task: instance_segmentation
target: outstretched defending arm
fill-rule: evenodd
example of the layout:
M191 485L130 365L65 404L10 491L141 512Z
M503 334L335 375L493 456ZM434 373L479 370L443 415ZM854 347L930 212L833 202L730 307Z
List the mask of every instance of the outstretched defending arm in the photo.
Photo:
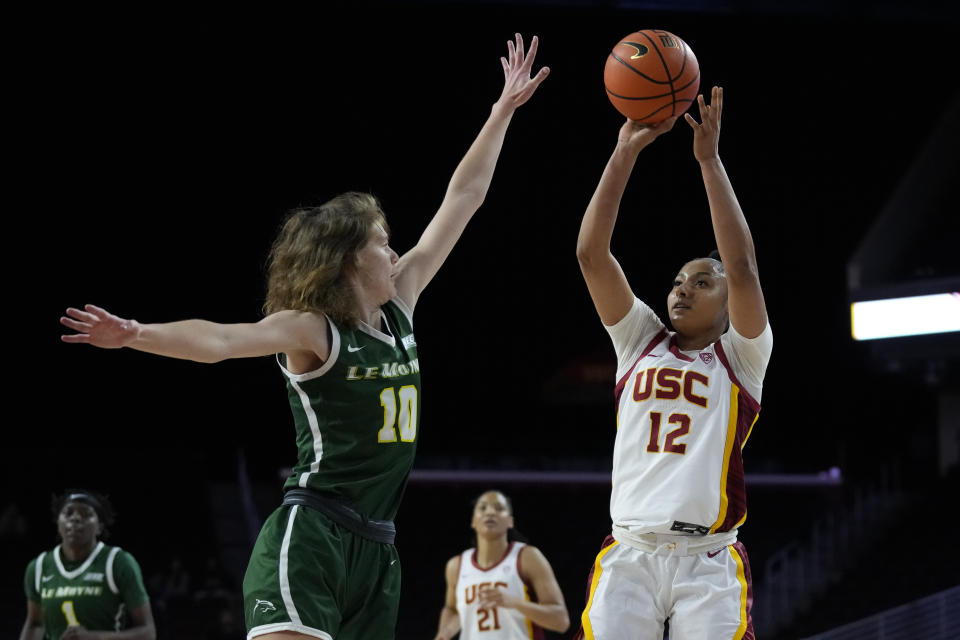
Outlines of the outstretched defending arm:
M441 267L471 218L483 202L492 179L508 126L516 109L526 103L549 73L549 67L544 67L532 78L531 71L538 47L538 39L534 35L528 55L524 50L523 40L519 32L516 36L516 44L508 42L508 58L501 58L505 79L502 94L492 108L491 114L452 176L442 203L415 246L401 257L397 269L396 283L398 295L412 308L423 290Z
M135 320L120 318L95 305L86 305L84 309L68 308L60 323L78 333L60 336L63 342L89 344L103 348L128 348L164 356L210 363L232 358L253 357L281 353L312 352L324 361L329 355L329 345L324 317L316 313L296 311L282 311L271 315L256 323L224 324L195 319L167 323L141 324Z

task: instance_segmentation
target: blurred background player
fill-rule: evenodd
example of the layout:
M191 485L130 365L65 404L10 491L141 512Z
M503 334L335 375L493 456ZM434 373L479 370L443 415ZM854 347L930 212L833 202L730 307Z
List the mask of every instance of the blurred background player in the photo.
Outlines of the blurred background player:
M752 587L748 558L736 532L747 516L741 450L759 413L762 382L772 348L772 335L760 286L752 237L718 153L723 90L714 86L709 105L698 95L701 124L685 113L694 138L693 150L704 180L719 259L699 258L682 265L667 298L671 333L653 310L636 297L609 247L622 196L640 150L674 126L675 117L649 128L628 120L620 129L619 139L581 223L576 253L590 294L602 322L612 338L617 358L617 432L614 446L611 501L612 530L594 564L580 631L588 638L660 639L668 618L671 640L690 638L752 638ZM652 235L642 241L672 243L684 252L684 221L674 220L667 235Z
M70 308L60 322L79 333L63 336L63 341L112 348L126 347L160 355L203 362L278 354L295 423L298 460L285 484L284 503L265 520L243 578L244 607L248 636L271 640L318 637L343 639L393 638L400 600L400 568L393 523L414 458L420 417L420 369L412 318L418 297L437 272L486 196L513 112L533 95L550 70L545 67L531 78L538 42L534 36L528 56L519 33L501 61L505 85L482 129L453 174L442 203L415 246L400 258L389 245L389 230L378 202L369 194L348 192L318 207L293 210L285 222L271 250L265 318L256 323L224 324L196 320L144 325L88 304L83 310Z
M449 640L459 632L461 640L518 640L544 637L541 627L563 633L569 626L569 618L562 593L550 564L539 549L522 541L515 531L512 507L508 498L498 491L487 491L478 497L475 503L471 523L475 538L475 547L464 551L448 561L445 569L446 595L435 640Z
M53 516L61 542L53 549L42 553L28 564L24 578L27 603L27 615L19 640L102 640L155 640L156 632L149 600L139 565L132 555L119 547L106 545L101 539L108 537L108 527L114 523L115 514L106 496L85 490L72 490L53 498L52 507Z

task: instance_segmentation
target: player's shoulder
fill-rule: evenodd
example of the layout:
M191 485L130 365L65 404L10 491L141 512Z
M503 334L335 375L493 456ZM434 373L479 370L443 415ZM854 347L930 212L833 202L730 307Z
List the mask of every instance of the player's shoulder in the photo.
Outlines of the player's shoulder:
M319 326L326 326L327 321L327 317L323 314L317 311L284 309L273 313L263 318L260 323L269 324L274 324L286 326L294 325Z
M528 543L521 545L518 551L519 558L522 565L529 563L546 563L546 558L542 551L537 547Z
M114 545L104 546L103 552L107 558L113 555L113 564L116 566L128 566L139 567L138 563L133 553L119 546Z
M49 551L43 551L30 559L27 563L26 568L27 574L32 574L36 569L37 564L42 561L42 560Z
M451 582L456 582L458 573L460 572L460 569L463 552L460 553L449 558L445 564L445 574Z
M53 555L56 551L56 548L52 549L46 549L40 552L30 559L28 563L28 567L35 567L39 563L45 563L49 561L52 561Z
M754 337L746 337L739 332L731 325L721 337L720 342L726 351L743 354L753 358L769 359L773 344L773 335L771 326L768 321L761 333Z
M458 569L461 563L465 550L459 553L450 557L447 561L445 566L448 570L452 570L454 571Z

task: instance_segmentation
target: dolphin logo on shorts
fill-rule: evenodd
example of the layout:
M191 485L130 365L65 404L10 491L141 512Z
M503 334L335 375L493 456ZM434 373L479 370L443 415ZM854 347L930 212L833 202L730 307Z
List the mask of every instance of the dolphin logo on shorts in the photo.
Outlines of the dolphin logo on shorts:
M277 610L274 604L268 601L264 600L256 599L253 611L254 614L259 613L266 613Z

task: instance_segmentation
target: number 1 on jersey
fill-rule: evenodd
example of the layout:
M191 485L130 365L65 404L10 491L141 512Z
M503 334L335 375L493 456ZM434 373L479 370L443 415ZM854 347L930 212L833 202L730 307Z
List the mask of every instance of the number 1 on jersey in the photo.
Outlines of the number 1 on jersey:
M61 605L61 609L66 619L68 626L77 626L80 624L76 616L74 606L72 600L64 600Z

